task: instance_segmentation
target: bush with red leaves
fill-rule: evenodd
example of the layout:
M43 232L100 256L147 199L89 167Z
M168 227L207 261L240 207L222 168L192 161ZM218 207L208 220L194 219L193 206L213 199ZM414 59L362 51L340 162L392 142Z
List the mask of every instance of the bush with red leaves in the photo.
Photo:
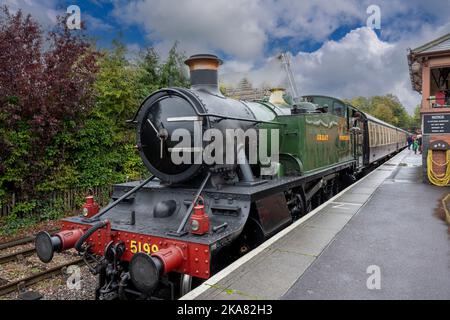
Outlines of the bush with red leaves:
M80 30L71 31L67 28L63 18L59 18L59 24L44 38L40 25L29 16L25 16L20 10L13 15L6 6L0 10L0 200L5 193L13 191L17 193L32 196L35 192L35 186L49 176L54 167L47 162L57 161L64 149L50 148L56 136L64 132L78 130L94 101L93 83L99 69L97 61L99 54Z

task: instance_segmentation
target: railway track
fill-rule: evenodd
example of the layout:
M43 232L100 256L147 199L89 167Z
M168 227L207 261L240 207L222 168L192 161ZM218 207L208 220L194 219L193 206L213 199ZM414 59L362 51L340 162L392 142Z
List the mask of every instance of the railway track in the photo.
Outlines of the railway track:
M30 237L26 237L19 239L10 241L3 243L0 244L0 250L4 250L7 249L20 245L26 244L31 242L34 241L35 237L33 236L28 236Z
M80 265L84 262L82 258L78 258L73 260L34 274L29 275L13 281L8 281L4 279L0 278L0 297L16 291L21 292L26 288L41 281L48 279L54 276L61 275L66 268L71 265ZM32 256L36 251L34 247L32 247L12 252L4 255L0 255L0 266L11 262L22 261L24 258ZM6 242L0 244L0 251L10 249L22 245L27 245L35 240L35 236L30 236ZM60 230L53 230L49 232L53 234Z
M26 257L33 255L36 251L34 247L32 248L22 250L12 253L6 255L0 256L0 265L5 264L12 261L19 261Z
M24 291L25 288L42 281L50 278L54 276L62 274L65 269L66 268L72 265L80 265L84 263L84 261L81 257L76 259L65 263L31 275L25 277L14 281L12 281L0 286L0 296L3 296L7 294L11 293L15 291L20 291L18 292Z
M4 255L0 255L0 265L13 261L19 261L24 258L33 255L36 251L34 247L29 248L14 252ZM17 246L29 244L35 240L35 236L30 236L6 242L0 244L0 251L10 249ZM50 235L55 233L59 230L51 230Z
M35 236L27 236L29 237L24 237L22 238L9 241L8 242L0 243L0 250L3 250L11 248L19 245L23 245L34 241L35 240ZM59 231L60 230L52 230L48 232L53 235L55 233Z

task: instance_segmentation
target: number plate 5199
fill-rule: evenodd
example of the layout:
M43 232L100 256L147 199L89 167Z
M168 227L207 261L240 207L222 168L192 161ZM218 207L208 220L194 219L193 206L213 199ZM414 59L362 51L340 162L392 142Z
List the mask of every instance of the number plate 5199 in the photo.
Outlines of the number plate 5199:
M150 254L158 251L159 249L157 245L155 244L152 245L148 243L132 240L131 242L130 240L130 251L131 253L144 252L148 254Z

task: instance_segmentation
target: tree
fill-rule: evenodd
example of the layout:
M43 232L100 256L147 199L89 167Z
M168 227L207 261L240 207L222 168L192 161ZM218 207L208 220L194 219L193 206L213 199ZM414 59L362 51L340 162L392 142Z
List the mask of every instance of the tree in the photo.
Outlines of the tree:
M169 52L168 58L165 62L161 67L160 78L160 82L159 84L160 88L165 87L189 87L189 80L184 71L186 70L184 64L186 58L183 54L178 52L177 49L178 44L176 41L175 43Z
M414 110L413 118L412 116L411 120L410 129L414 132L421 128L422 120L420 112L421 106L419 105L418 104Z
M404 107L400 102L397 97L391 94L384 96L376 96L372 98L372 106L375 111L379 105L384 105L388 107L392 112L392 117L390 123L394 125L399 127L406 128L409 126L409 120L410 122L409 116ZM383 117L384 114L378 113L375 116ZM385 118L389 119L386 115Z
M39 25L29 16L24 16L20 10L11 15L7 7L2 7L0 15L0 104L0 156L1 160L0 173L0 197L11 191L31 197L37 192L41 183L56 173L61 161L65 156L65 140L61 138L63 132L76 132L82 124L83 120L90 110L93 99L92 85L98 70L97 61L98 55L82 32L73 33L68 30L63 18L59 18L57 26L49 33L45 43Z
M375 96L367 98L365 97L356 97L347 101L352 105L367 113L371 115L395 126L400 127L406 129L410 126L411 118L404 107L396 96L389 94L385 96Z
M112 50L97 52L82 32L67 30L63 17L59 19L59 23L45 38L40 26L29 16L24 16L20 10L13 15L3 6L0 15L0 206L13 192L20 199L8 221L8 230L12 230L25 221L34 221L67 211L63 204L55 206L48 197L51 191L98 186L106 186L129 179L138 179L150 173L144 166L135 147L135 128L126 124L126 120L133 117L145 97L161 87L174 86L190 86L184 71L184 56L177 51L177 43L170 51L167 61L162 64L154 48L148 48L137 63L126 60L126 47L118 41L114 41ZM35 216L28 215L37 209L41 215Z
M137 108L140 101L136 96L136 83L138 75L136 69L125 57L127 51L125 45L114 39L112 50L103 52L103 56L100 62L100 71L98 75L97 80L94 85L96 93L96 99L93 111L93 115L101 115L112 119L117 124L124 125L126 120L131 118Z
M145 172L135 148L135 129L126 124L126 120L132 118L140 105L139 93L137 89L139 78L142 74L126 58L126 47L115 39L112 51L105 51L99 63L100 71L94 85L96 93L96 100L91 112L83 128L73 136L73 146L72 151L74 168L77 178L77 186L87 187L94 186L102 186L123 181L127 179L138 179Z
M395 125L398 125L398 119L394 116L394 112L393 111L388 105L381 103L376 105L375 104L373 111L372 110L372 115L381 120Z
M156 51L152 48L146 48L144 52L141 54L141 58L138 64L138 72L137 93L140 100L142 100L152 93L160 88L160 58Z

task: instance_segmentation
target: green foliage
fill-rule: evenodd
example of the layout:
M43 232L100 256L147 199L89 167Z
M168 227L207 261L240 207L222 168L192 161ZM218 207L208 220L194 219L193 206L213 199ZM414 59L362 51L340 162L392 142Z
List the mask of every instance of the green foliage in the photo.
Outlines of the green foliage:
M357 97L346 101L350 103L350 104L371 115L381 120L401 128L408 129L411 127L412 119L413 119L407 112L404 106L400 102L397 97L391 94L385 96L361 97Z
M61 219L68 210L69 209L65 207L63 199L57 199L53 202L46 200L34 200L21 202L16 205L13 210L3 221L3 225L0 229L0 235L6 235L6 236L15 234L18 230L32 226L42 221ZM39 214L35 214L35 212L39 212Z
M140 61L138 63L137 74L137 78L136 93L138 98L142 100L148 96L148 95L157 90L160 89L160 59L156 51L152 48L148 48L141 53Z
M15 214L9 214L5 219L3 224L4 224L0 229L0 235L5 236L7 236L15 234L18 230L34 225L37 221L37 220L35 216L29 216L19 217Z
M420 105L419 105L415 107L414 113L411 119L411 123L410 126L412 131L415 132L421 129L421 118L420 109Z
M141 55L137 70L138 75L136 89L137 96L141 99L143 99L156 90L167 87L189 87L190 83L187 74L187 70L184 63L186 56L177 51L177 43L175 43L169 52L169 54L165 62L161 62L161 59L153 48L147 48Z
M47 202L42 205L39 216L39 220L43 221L48 220L55 220L61 218L68 209L68 208L65 207L64 202L62 199L56 199L54 203Z
M70 208L65 208L63 200L50 201L47 196L55 191L79 188L101 187L125 181L141 179L149 174L142 162L136 149L135 127L126 124L126 120L133 118L144 98L160 88L170 86L189 86L183 63L185 57L177 51L177 44L172 47L166 60L162 61L153 48L149 48L143 51L138 61L131 62L126 59L126 47L118 41L114 41L113 48L98 55L98 69L91 89L95 96L83 116L75 119L68 117L61 123L60 128L42 148L41 156L32 165L27 160L30 152L35 146L36 137L28 121L17 121L13 131L1 124L9 119L9 113L0 108L0 134L3 138L0 142L4 143L10 152L0 163L0 205L7 202L13 192L21 200L15 206L11 215L4 219L0 234L10 234L21 228L43 220L57 219L68 212ZM32 193L25 192L20 186L28 183L27 178L33 177L34 171L45 177L35 180ZM19 103L19 97L10 94L7 100L11 105ZM75 202L80 208L83 203L85 195L77 195ZM104 204L110 199L106 191L98 199Z
M160 87L185 87L189 86L189 81L185 74L184 61L186 57L177 51L177 44L176 42L169 52L167 60L162 66L160 72Z
M38 203L36 200L32 200L32 201L21 202L21 203L16 204L11 213L12 215L19 216L23 216L28 214L32 212L36 209Z
M36 217L30 214L38 207L39 202L36 199L31 201L26 201L19 203L15 206L10 214L6 218L4 222L4 226L0 230L0 235L9 235L13 234L18 230L24 227L30 226L36 222Z

